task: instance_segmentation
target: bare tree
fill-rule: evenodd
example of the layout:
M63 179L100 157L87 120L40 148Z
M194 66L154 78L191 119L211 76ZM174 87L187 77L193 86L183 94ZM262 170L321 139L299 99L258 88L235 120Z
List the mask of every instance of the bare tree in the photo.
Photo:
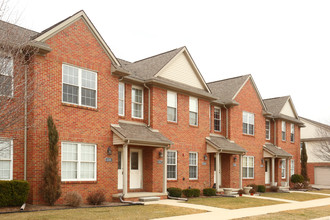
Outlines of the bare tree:
M325 125L323 126L318 128L317 133L317 139L318 147L315 151L314 153L322 160L325 161L329 161L330 163L330 126Z

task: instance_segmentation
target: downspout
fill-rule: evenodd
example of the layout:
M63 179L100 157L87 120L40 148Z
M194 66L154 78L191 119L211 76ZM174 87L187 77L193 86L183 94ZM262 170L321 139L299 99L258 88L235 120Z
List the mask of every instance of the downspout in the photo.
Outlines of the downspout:
M224 104L224 108L226 109L226 139L228 139L228 127L229 127L228 123L229 119L228 113L228 109Z
M150 99L151 101L150 96L150 88L145 84L147 83L144 83L144 87L148 89L148 127L150 127Z
M25 65L24 68L24 103L24 179L26 182L27 178L27 65Z
M276 122L274 118L273 117L274 127L274 144L276 147Z

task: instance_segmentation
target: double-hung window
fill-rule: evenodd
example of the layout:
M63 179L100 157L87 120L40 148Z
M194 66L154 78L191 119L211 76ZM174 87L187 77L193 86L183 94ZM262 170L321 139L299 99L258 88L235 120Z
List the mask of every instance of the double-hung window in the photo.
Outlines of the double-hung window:
M143 117L143 89L138 87L132 87L132 116L133 118L137 118L142 119Z
M291 124L291 130L290 139L293 144L295 140L294 135L295 133L294 124Z
M282 179L285 179L286 177L286 161L287 160L283 159L281 161L281 175Z
M295 160L291 159L291 164L290 169L291 167L290 171L290 174L291 176L295 174L295 168L294 161Z
M189 155L189 179L195 180L193 179L198 179L198 153L196 152L190 152Z
M266 120L266 140L270 140L270 121L268 120Z
M96 181L96 158L97 152L96 145L92 144L74 143L62 143L62 164L61 171L62 181L76 181L74 180L81 181L79 180L88 181Z
M8 57L0 56L0 96L13 96L13 59L10 57Z
M177 122L177 93L169 91L167 91L167 121L176 122Z
M284 121L282 121L282 140L285 141L286 139L286 122Z
M120 116L124 116L125 114L125 84L123 83L119 83L118 100L118 113Z
M167 179L170 180L176 180L177 178L177 152L175 151L167 151Z
M243 134L255 135L254 134L254 114L247 112L244 111L243 114Z
M4 139L0 139L0 180L12 180L13 178L13 144L12 140Z
M215 106L214 111L214 130L217 131L221 131L221 110L220 108L216 108Z
M192 125L196 125L197 127L198 123L198 98L194 97L189 97L189 124Z
M97 73L83 69L63 64L63 70L62 68L63 78L63 87L62 96L63 102L68 103L91 107L96 107L97 101Z
M254 157L252 156L243 156L243 178L247 179L251 179L254 178Z

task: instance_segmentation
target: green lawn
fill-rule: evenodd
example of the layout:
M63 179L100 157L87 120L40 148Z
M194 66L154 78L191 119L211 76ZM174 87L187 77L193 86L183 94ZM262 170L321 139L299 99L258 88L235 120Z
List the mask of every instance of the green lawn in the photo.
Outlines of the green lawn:
M310 191L314 193L319 193L330 194L330 190L321 190L319 191Z
M235 209L253 207L271 205L280 204L284 202L281 202L262 199L243 197L238 197L234 198L228 197L217 197L207 198L203 197L205 198L193 198L188 200L188 203L210 206L220 208L231 209Z
M294 193L265 193L261 194L261 196L266 197L276 198L283 199L298 201L304 201L317 199L328 198L327 196L322 195L318 195L306 193L296 193L292 192Z
M57 210L44 211L34 212L16 213L8 214L1 214L0 217L1 220L12 219L18 219L22 220L27 219L52 219L50 220L59 219L71 219L69 220L78 219L84 219L88 220L95 219L148 219L166 217L201 213L205 211L200 210L178 207L163 205L154 205L140 206L135 206L108 207L100 208L81 208L77 209Z
M287 211L275 213L271 213L263 215L250 217L246 218L241 218L239 219L250 220L262 220L267 219L269 220L274 219L279 220L298 219L300 220L318 218L328 216L330 215L330 204L329 206L325 206L310 208L294 210Z

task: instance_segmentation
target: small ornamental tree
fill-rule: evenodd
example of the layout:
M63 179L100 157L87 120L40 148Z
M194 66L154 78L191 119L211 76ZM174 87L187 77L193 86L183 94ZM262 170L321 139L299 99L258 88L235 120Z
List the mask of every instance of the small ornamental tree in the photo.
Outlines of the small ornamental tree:
M308 157L307 155L305 143L303 141L302 145L301 156L301 174L304 178L304 180L308 181L309 179L307 173L307 163Z
M58 200L61 195L61 179L58 173L58 145L57 145L59 137L56 127L51 116L49 116L47 120L48 132L49 145L49 149L48 158L45 160L44 165L43 183L42 190L44 199L48 204L52 206Z

